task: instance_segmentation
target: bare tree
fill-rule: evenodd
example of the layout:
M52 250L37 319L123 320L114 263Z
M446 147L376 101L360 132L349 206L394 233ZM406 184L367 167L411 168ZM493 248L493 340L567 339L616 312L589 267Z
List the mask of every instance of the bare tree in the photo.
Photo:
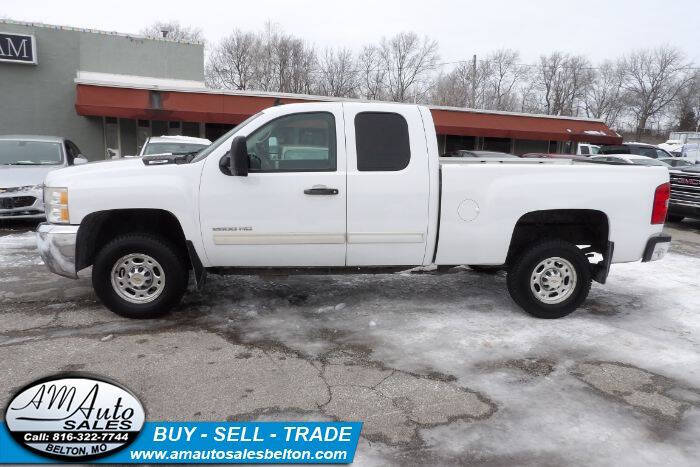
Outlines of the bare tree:
M141 30L139 34L152 38L165 38L178 41L197 42L205 42L204 36L202 30L199 28L181 25L178 21L157 21L146 27Z
M320 60L317 81L317 93L323 95L341 97L356 97L358 85L358 75L357 64L354 60L352 52L348 49L326 49L323 56Z
M593 118L602 119L611 127L617 127L623 114L624 108L624 88L623 90L625 76L623 64L618 61L611 61L609 60L602 63L598 68L591 83L587 86L584 101L586 115Z
M635 51L624 57L626 102L636 121L636 127L637 137L640 137L650 120L657 118L671 106L681 93L691 82L693 78L688 71L690 66L686 61L684 55L679 49L668 46L662 46L654 49L644 49Z
M230 35L222 39L220 43L215 46L209 55L205 69L205 78L208 86L212 87L239 90L244 90L256 87L258 83L258 63L261 45L259 37L251 32L244 32L237 29Z
M435 70L439 59L437 42L426 37L421 40L415 32L402 32L391 38L383 38L380 45L381 66L386 69L386 86L391 100L401 102L420 99L427 90L429 80L429 74Z
M519 64L520 55L519 52L511 49L501 49L488 55L481 70L481 76L486 85L487 89L485 90L488 94L484 103L484 107L493 110L515 110L518 102L518 98L516 94L518 87L527 75L527 68Z
M560 51L556 51L546 56L541 56L534 78L541 94L541 111L546 114L557 115L577 115L584 99L587 88L593 80L594 72L589 60L583 56L571 56Z
M385 85L386 77L388 73L382 62L379 48L373 45L369 45L362 48L357 58L358 82L361 97L371 100L381 100L387 98L387 91Z

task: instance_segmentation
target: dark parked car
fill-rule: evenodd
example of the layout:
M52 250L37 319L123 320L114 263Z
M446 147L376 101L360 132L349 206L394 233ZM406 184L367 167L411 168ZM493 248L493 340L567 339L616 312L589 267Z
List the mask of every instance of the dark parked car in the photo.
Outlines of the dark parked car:
M670 171L670 176L671 192L667 220L671 222L680 222L686 217L700 219L700 167L685 168L681 170L674 169Z
M569 154L547 153L527 153L520 156L520 157L525 158L542 158L565 159L571 159L575 160L580 159L588 159L588 157L584 156Z
M518 157L514 155L509 153L481 150L458 150L451 153L445 155L442 157L461 157L484 158L503 158Z
M654 159L663 158L670 158L674 156L667 151L656 146L644 143L624 143L620 145L605 145L600 148L599 154L629 154L649 157Z

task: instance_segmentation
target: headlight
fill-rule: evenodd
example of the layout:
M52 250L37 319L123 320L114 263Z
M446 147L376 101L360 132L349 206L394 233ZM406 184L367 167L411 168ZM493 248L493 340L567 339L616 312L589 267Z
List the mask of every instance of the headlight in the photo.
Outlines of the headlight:
M61 223L65 224L69 223L68 194L67 188L62 188L44 187L44 201L47 220L51 223Z

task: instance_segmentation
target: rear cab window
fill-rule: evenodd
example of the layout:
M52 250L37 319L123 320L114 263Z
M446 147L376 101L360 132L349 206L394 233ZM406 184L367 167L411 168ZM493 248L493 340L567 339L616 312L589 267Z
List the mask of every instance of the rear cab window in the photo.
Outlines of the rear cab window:
M396 113L386 112L360 112L355 117L355 134L358 171L399 171L404 169L410 164L410 147L408 125L404 117Z

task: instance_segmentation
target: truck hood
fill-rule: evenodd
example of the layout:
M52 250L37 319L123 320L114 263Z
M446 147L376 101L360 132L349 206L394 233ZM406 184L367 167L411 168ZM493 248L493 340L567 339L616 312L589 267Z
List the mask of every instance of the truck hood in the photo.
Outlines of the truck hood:
M53 170L46 178L45 185L53 187L66 187L84 181L110 177L114 175L126 172L134 172L135 175L147 169L140 158L136 159L123 159L98 161L78 166L65 167L59 170Z
M39 185L43 183L46 176L53 171L59 170L61 166L27 166L5 165L0 165L0 188L12 188Z

